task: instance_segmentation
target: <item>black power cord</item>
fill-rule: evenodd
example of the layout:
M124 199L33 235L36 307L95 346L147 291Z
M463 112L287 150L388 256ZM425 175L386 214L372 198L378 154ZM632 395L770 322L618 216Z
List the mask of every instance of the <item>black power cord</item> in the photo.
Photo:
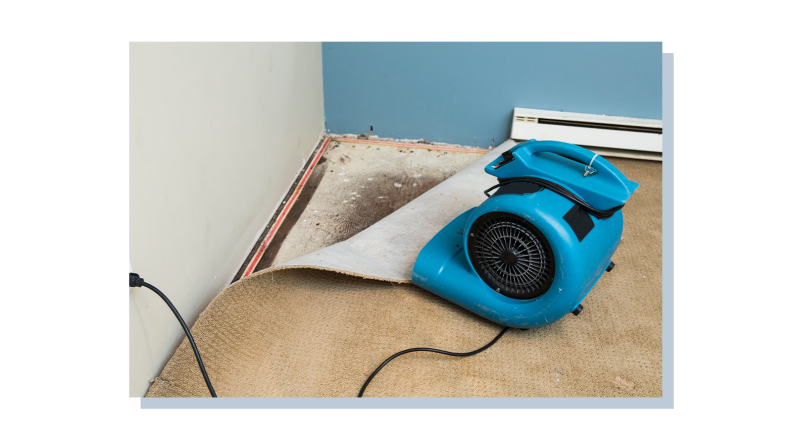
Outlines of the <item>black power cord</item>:
M191 345L203 376L211 396L215 398L217 397L209 378L194 340L189 329L177 310L168 298L162 292L152 285L146 282L137 273L130 273L129 287L146 287L161 297L172 311L180 323Z
M144 287L149 289L154 292L162 298L177 318L183 329L191 345L202 374L212 397L217 397L209 378L201 358L200 354L190 331L183 319L175 307L167 297L162 292L152 285L146 282L137 273L130 273L129 287ZM507 331L510 327L504 327L494 339L484 346L474 351L463 353L450 352L442 350L430 348L413 348L401 351L393 355L384 361L368 378L359 392L358 397L362 397L366 389L378 372L394 359L407 353L423 351L458 357L465 357L477 354L486 350L496 343Z
M557 193L562 196L577 204L590 214L600 219L605 219L609 218L624 206L623 204L607 210L600 210L595 208L581 198L559 184L537 177L514 177L499 179L499 184L491 187L484 191L488 198L492 196L487 192L513 182L527 182L536 184Z
M458 353L430 348L413 348L401 351L393 355L384 361L368 378L362 387L358 395L358 399L362 397L367 387L378 372L392 360L400 356L408 353L422 351L442 354L450 356L463 357L475 355L487 349L496 343L505 333L510 327L504 327L502 331L491 341L486 345L476 350L465 353Z

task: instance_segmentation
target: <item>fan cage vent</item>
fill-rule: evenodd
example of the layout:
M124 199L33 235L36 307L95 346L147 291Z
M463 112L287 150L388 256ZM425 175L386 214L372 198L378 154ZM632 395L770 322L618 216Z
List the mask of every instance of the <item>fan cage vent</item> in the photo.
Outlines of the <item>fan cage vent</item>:
M555 268L553 252L546 238L536 227L523 218L509 213L497 212L483 215L472 225L468 238L468 252L474 268L484 282L498 293L508 297L523 300L535 298L545 293L550 287L553 281Z

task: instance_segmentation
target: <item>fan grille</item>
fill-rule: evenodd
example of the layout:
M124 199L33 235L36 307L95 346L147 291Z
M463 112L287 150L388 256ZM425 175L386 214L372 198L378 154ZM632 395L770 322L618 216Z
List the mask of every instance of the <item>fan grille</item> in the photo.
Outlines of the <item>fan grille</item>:
M529 299L537 297L546 292L552 283L555 269L553 253L544 235L534 226L526 220L513 214L499 212L482 215L472 226L468 240L468 251L474 267L482 280L500 294L517 299Z

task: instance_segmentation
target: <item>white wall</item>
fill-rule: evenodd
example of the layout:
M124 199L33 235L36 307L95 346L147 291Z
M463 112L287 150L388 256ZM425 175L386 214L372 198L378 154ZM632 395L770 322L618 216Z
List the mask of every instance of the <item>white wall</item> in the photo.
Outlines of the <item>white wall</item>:
M130 45L130 259L133 270L165 293L179 310L189 327L215 296L227 286L324 131L321 47L319 43L134 43ZM129 396L144 396L151 379L158 375L184 336L177 321L162 300L147 289L137 288L130 290L129 313L130 351Z

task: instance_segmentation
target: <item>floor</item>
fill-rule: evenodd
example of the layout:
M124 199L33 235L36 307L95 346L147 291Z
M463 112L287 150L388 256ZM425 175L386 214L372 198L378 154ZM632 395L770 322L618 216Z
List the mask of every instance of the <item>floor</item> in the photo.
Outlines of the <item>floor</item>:
M370 141L337 137L328 140L312 171L308 171L301 190L293 190L291 195L297 194L291 207L278 212L247 259L234 281L270 267L345 240L374 224L481 157L487 150L474 148L423 144L399 143L388 141ZM280 226L270 235L273 225L280 219ZM283 203L288 204L289 196Z
M309 268L264 271L226 288L197 319L192 331L217 394L222 397L354 397L373 369L394 352L418 346L461 352L479 348L494 337L501 327L414 285L375 280ZM663 395L662 328L662 162L609 159L620 171L641 185L623 209L624 227L621 243L613 258L617 268L603 276L584 301L585 310L578 316L568 315L552 325L529 330L509 330L495 346L480 354L463 359L423 353L404 355L383 370L366 390L366 397L658 397ZM350 142L340 142L322 153L321 175L312 179L303 208L295 205L290 230L281 232L282 242L270 252L270 263L296 256L355 233L358 227L369 225L397 206L465 165L458 155ZM205 397L209 395L186 339L151 386L147 397ZM388 173L394 165L413 166ZM342 231L338 237L323 232Z

